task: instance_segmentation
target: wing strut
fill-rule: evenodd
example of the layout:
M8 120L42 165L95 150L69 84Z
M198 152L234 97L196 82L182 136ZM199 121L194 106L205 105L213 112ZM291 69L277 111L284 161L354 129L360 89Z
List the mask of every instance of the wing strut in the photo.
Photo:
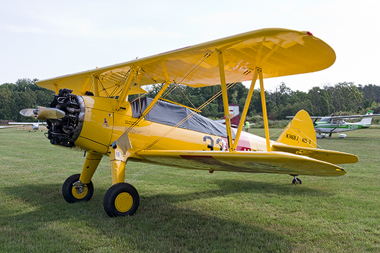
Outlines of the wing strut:
M244 107L239 124L238 129L236 134L235 139L233 146L233 149L236 150L240 137L245 121L249 106L253 93L256 81L258 77L258 68L256 68L251 83L250 89L248 93Z
M54 86L56 94L59 94L59 88L57 84L55 82Z
M270 152L270 147L269 130L268 123L266 106L265 95L263 80L262 69L260 68L256 68L256 71L258 71L259 78L260 82L260 86L261 98L262 104L263 116L265 131L266 142L267 148L267 152Z
M164 85L154 98L149 105L145 110L140 117L140 118L144 118L150 111L156 103L158 100L163 94L166 90L170 84L170 81L166 81Z
M93 88L94 96L99 96L99 90L98 81L98 77L93 75L92 74Z
M92 81L91 79L93 78L87 78L83 83L83 85L81 91L81 95L85 95L86 91L87 91L91 88L93 84L92 85Z
M117 100L117 104L116 108L119 108L120 104L124 102L126 99L126 95L127 97L130 87L131 83L133 80L134 76L136 72L135 68L132 67L129 72L130 72L129 75L126 80L123 87L118 99Z
M220 78L221 84L222 95L223 101L223 105L225 117L226 127L227 132L228 144L230 152L235 150L232 144L232 135L231 128L230 117L228 117L229 113L228 100L227 92L225 75L224 66L223 56L221 51L217 50L219 69Z

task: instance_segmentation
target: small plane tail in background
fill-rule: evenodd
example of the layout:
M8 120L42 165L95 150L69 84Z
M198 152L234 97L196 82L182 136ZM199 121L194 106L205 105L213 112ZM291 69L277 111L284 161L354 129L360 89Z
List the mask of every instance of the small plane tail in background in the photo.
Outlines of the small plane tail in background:
M368 126L370 125L372 121L372 117L364 117L366 118L362 118L362 119L359 123L363 125L368 125ZM371 110L370 110L365 114L368 115L373 115L373 111Z
M232 127L236 127L237 128L240 122L239 107L239 105L235 104L229 104L229 110L230 114L234 114L234 116L230 119L231 125ZM216 120L214 121L222 124L225 124L225 119L220 119L222 120Z
M313 148L317 147L316 137L313 123L309 115L305 110L301 110L294 116L293 120L289 123L280 136L276 141L281 143L293 146Z

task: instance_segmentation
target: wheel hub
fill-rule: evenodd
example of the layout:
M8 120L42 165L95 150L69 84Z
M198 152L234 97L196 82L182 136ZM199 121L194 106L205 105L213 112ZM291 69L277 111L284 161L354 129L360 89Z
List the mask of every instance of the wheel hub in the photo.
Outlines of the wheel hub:
M126 212L131 209L131 208L133 204L133 200L132 196L128 193L126 192L122 192L116 197L115 202L115 206L118 211L122 213Z
M87 193L88 193L88 189L87 189L86 185L82 184L81 181L76 181L78 182L73 183L72 192L73 196L77 199L81 199L85 197L86 197Z

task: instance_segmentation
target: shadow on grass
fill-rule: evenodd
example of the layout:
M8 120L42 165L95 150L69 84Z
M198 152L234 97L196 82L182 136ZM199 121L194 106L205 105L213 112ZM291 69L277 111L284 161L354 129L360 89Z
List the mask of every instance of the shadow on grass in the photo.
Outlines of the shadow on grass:
M182 194L159 194L148 196L140 196L141 202L138 212L132 217L109 218L104 212L102 204L103 197L107 189L100 187L96 189L92 200L84 203L68 204L62 198L60 184L31 185L4 188L0 190L19 202L24 203L25 208L8 207L5 203L1 204L1 217L8 220L7 225L20 224L9 236L23 236L23 242L38 240L34 234L26 234L19 231L30 229L39 231L40 237L44 238L46 246L42 246L37 249L56 250L65 249L69 251L78 250L111 250L115 252L129 250L149 252L186 251L290 251L291 244L282 233L266 229L262 222L251 222L247 224L244 220L231 218L222 218L212 214L215 210L208 213L204 206L200 212L181 206L186 201L207 199L207 198L226 195L237 192L274 193L280 196L296 194L309 195L327 195L327 193L301 187L295 188L275 184L238 180L215 180L220 189ZM16 249L29 250L31 246L26 242L25 246L17 244ZM57 237L61 245L57 245Z
M220 188L227 192L231 193L242 192L261 193L265 194L266 193L270 193L275 194L281 196L299 196L297 195L306 196L321 196L328 197L334 194L330 192L318 189L308 188L305 183L302 185L292 185L290 179L287 185L273 183L263 182L259 182L244 180L236 180L232 179L230 180L216 180L216 182Z

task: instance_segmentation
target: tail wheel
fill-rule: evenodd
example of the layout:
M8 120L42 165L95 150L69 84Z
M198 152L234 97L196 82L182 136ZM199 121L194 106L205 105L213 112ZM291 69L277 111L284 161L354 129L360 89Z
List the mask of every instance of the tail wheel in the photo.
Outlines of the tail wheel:
M72 203L84 201L89 201L92 197L94 190L94 189L93 185L91 181L87 184L83 184L79 181L80 175L81 174L75 174L67 178L62 187L62 193L64 198L68 203Z
M301 179L294 177L293 181L292 179L292 184L302 184L302 183Z
M131 185L127 183L118 183L109 188L104 197L103 203L105 211L110 217L123 216L130 216L134 214L137 210L139 205L139 195L136 189Z

